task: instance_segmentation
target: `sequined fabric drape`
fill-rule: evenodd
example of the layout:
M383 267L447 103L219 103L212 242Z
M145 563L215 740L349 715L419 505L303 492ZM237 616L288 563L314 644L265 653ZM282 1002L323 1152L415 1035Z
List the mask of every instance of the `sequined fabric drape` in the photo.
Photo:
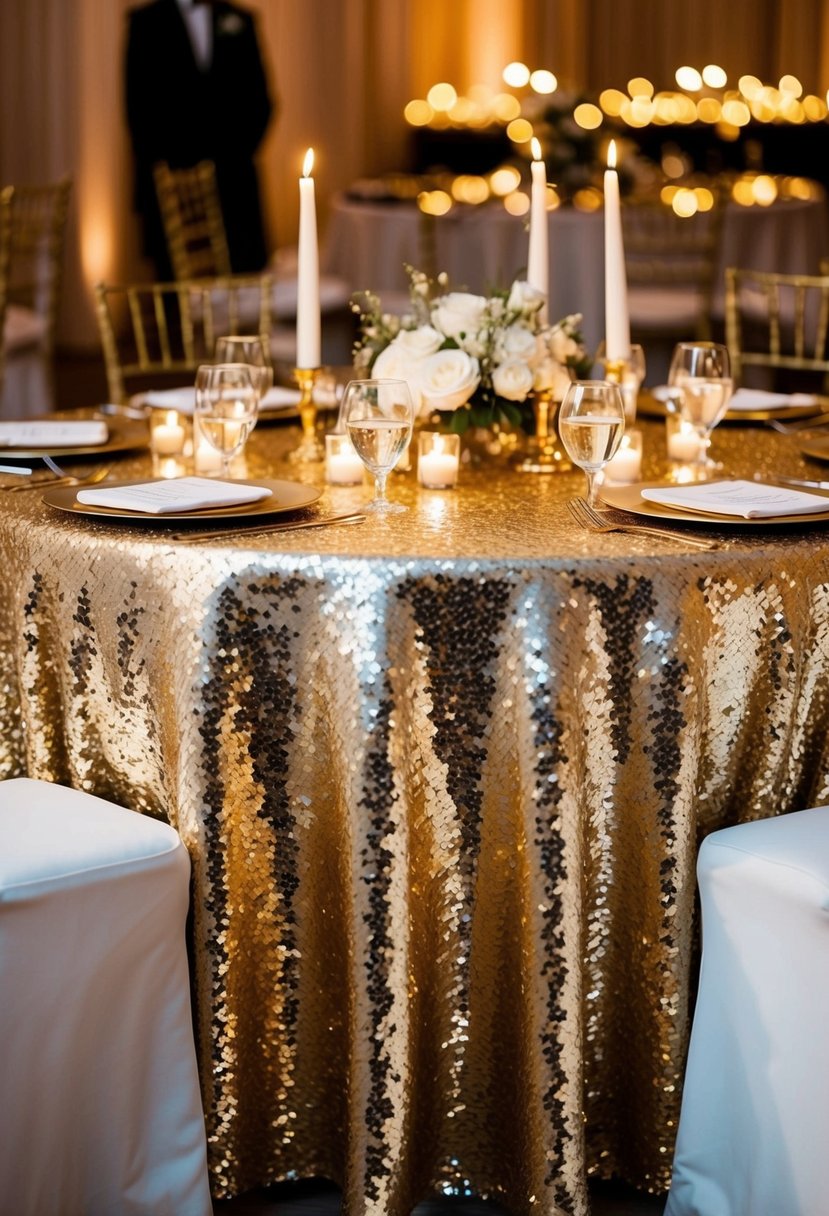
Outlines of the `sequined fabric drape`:
M457 493L419 492L409 476L390 490L412 507L406 516L359 526L199 544L172 543L161 528L97 525L46 509L35 494L0 494L1 772L65 781L173 822L186 842L194 863L193 947L202 1078L216 1196L294 1175L325 1174L343 1183L348 1213L402 1216L435 1189L496 1195L515 1216L587 1212L586 1174L614 1175L658 1191L668 1178L686 1041L695 952L694 859L702 834L727 823L819 803L829 797L829 533L822 527L721 535L722 547L707 553L619 534L589 536L574 529L563 503L583 487L579 473L544 480L488 470L466 474ZM734 468L799 466L777 435L720 429L714 450ZM285 431L256 432L248 471L284 476ZM328 491L322 509L350 509L367 496L363 488ZM645 448L654 453L663 437L649 426ZM125 476L148 468L139 459L124 462Z

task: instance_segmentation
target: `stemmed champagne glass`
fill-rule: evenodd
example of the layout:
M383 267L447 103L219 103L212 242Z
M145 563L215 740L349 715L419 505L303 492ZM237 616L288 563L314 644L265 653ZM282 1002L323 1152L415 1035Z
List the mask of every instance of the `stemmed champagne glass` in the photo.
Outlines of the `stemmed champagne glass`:
M697 434L699 441L697 465L702 472L713 466L708 453L713 428L720 422L726 411L733 389L728 351L724 345L708 342L682 342L674 348L669 374L669 385L679 390L679 412L681 417Z
M215 363L220 364L234 363L247 364L256 369L256 377L259 387L259 404L273 384L273 370L270 352L269 338L267 334L259 335L228 335L217 338L215 350Z
M212 447L221 454L221 474L226 477L230 475L230 461L244 446L256 422L259 398L259 381L254 367L244 363L201 365L197 370L195 412L201 432Z
M576 381L569 386L559 411L558 424L561 439L573 463L582 468L586 475L588 486L588 504L594 507L598 505L598 490L603 478L602 468L612 459L618 448L625 428L625 415L623 399L619 387L606 381Z
M351 380L345 390L342 412L347 432L355 449L363 462L373 474L375 486L375 496L365 509L375 512L389 514L407 510L403 505L390 503L385 496L386 479L404 451L411 437L413 418L413 405L407 381L388 379Z

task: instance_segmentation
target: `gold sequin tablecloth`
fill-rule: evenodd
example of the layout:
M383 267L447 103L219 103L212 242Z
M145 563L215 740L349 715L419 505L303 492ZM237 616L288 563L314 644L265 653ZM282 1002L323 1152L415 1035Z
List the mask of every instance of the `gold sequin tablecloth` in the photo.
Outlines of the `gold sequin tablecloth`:
M498 472L466 473L457 493L419 491L411 478L396 480L391 492L410 504L408 515L358 526L193 544L174 543L160 526L111 526L56 513L32 493L0 494L0 645L2 652L0 770L73 784L173 822L189 847L194 867L193 945L200 1053L214 1192L218 1197L289 1176L324 1174L342 1182L350 1215L402 1216L433 1189L497 1195L515 1216L587 1212L586 1174L615 1175L656 1191L666 1185L678 1108L696 944L694 863L699 839L713 827L827 801L829 787L829 530L722 532L723 546L705 553L653 539L577 532L563 504L583 487L580 473L545 479ZM784 439L769 432L719 429L714 451L737 466L803 469ZM253 435L249 473L291 476L277 458L296 433L272 428ZM322 509L349 509L367 497L363 488L326 491ZM139 457L124 462L125 476L147 469ZM662 439L648 426L648 449Z

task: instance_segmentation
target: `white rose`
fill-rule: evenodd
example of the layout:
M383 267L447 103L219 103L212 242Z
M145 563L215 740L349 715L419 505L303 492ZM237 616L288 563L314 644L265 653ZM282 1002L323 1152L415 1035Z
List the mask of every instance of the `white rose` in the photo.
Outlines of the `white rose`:
M529 285L526 281L516 280L511 287L507 303L508 310L518 311L527 316L533 315L540 310L544 303L546 298L544 293Z
M461 350L474 358L480 359L486 353L487 343L487 331L483 329L476 332L456 339Z
M549 390L554 400L559 401L563 400L565 394L571 382L571 378L566 368L551 358L548 358L539 363L535 369L533 387L537 390Z
M523 324L516 323L499 332L495 344L495 358L500 362L510 359L522 359L529 362L536 353L536 335Z
M432 321L436 328L445 336L456 339L462 334L471 335L476 334L481 325L488 301L483 297L469 293L451 292L439 298L435 303L432 310Z
M438 350L443 342L442 336L432 327L428 325L422 325L415 329L401 330L394 340L393 344L410 357L416 360L422 359Z
M432 354L420 364L420 387L424 408L451 411L465 404L476 390L480 381L479 365L477 360L458 349L448 349Z
M419 383L419 373L420 361L412 358L409 352L395 339L376 357L371 374L373 378L406 380L409 386L415 413L419 410L421 402Z
M573 357L577 356L579 352L579 345L561 329L555 329L551 331L550 340L550 348L552 356L560 363L565 363L568 357Z
M533 372L526 362L513 359L503 363L493 371L492 380L493 389L497 395L508 400L517 401L524 401L533 387Z

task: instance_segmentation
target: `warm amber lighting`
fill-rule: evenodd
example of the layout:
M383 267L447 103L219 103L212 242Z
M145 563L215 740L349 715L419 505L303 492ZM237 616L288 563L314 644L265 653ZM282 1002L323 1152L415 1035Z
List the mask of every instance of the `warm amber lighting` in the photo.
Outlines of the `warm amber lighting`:
M404 118L411 126L425 126L431 121L434 115L434 110L425 99L413 99L404 107Z
M685 65L676 70L675 76L676 82L679 87L690 92L698 91L702 86L702 78L699 72L695 68Z
M504 207L508 213L514 216L523 216L529 211L530 205L530 199L526 194L520 191L515 191L505 196L503 200Z
M699 212L706 212L712 210L714 205L714 195L710 190L704 187L697 187L694 191L696 198Z
M697 105L697 115L700 121L711 124L717 123L722 118L722 108L720 102L716 98L709 97L700 99Z
M780 78L778 86L780 92L798 98L802 95L803 87L798 78L791 74L787 74Z
M313 149L309 147L306 152L303 163L302 176L306 178L310 177L312 173L314 162L314 154Z
M593 212L599 210L603 205L603 196L601 192L594 187L586 187L575 192L573 199L573 204L577 210L588 212Z
M530 85L536 93L546 95L555 92L558 86L558 82L556 76L551 72L545 69L539 69L532 72L529 79Z
M420 210L428 215L439 216L446 214L453 205L451 196L443 190L434 190L432 191L422 191L417 197L417 203Z
M432 86L427 93L427 100L435 111L449 112L457 101L457 93L454 87L450 84L446 82L441 82Z
M755 202L761 206L769 206L776 200L778 191L776 183L772 177L767 175L759 175L754 180L752 186L752 193Z
M529 142L533 135L533 129L531 124L527 119L519 118L510 122L506 129L506 133L509 139L515 143L525 143Z
M112 233L112 224L102 211L97 217L88 212L84 213L80 234L81 258L85 280L89 284L105 280L112 275L113 246Z
M661 165L663 173L670 178L680 178L687 172L688 166L685 157L680 151L664 153L661 160Z
M507 123L519 117L521 112L521 108L519 100L510 94L502 93L492 99L491 104L491 112L500 122Z
M669 206L671 205L673 199L679 188L674 185L664 185L660 191L660 200L665 204Z
M694 191L686 188L679 188L675 193L671 201L671 206L675 214L681 218L689 218L698 212L698 200Z
M489 184L492 193L497 196L502 197L515 190L520 185L521 175L517 168L510 166L506 166L496 170L490 175Z
M649 99L653 96L654 90L654 86L647 78L641 77L636 77L628 81L627 87L629 95L633 98L643 96Z
M490 194L490 189L486 180L482 177L475 175L459 175L452 181L451 190L452 196L456 201L472 205L478 205L487 201Z
M749 108L743 101L732 99L724 102L722 108L722 117L723 121L737 127L743 126L749 123L751 116Z
M744 75L739 78L738 87L741 93L750 101L758 97L764 88L761 80L755 76L751 75Z
M677 113L676 122L689 124L696 121L697 112L695 103L693 99L682 94L678 94L675 99L677 107Z
M615 169L617 164L617 155L616 140L611 139L608 146L607 157L607 167L610 169Z
M630 111L633 121L633 125L642 126L647 125L652 119L654 110L654 106L650 98L643 95L637 95L631 100L630 107Z
M719 65L709 64L704 67L702 73L702 80L709 88L723 88L727 82L727 74Z
M619 90L610 88L602 91L599 97L599 104L607 116L618 117L621 113L622 106L627 100L624 94Z
M573 115L574 120L581 129L592 130L598 128L601 124L603 120L602 111L596 106L589 103L581 103L575 109Z
M803 98L802 106L806 117L809 121L816 122L821 121L826 118L828 112L826 104L821 98L810 94Z
M539 141L534 135L530 141L531 149L531 154L534 161L539 161L542 159L541 146Z
M506 66L503 71L502 76L504 83L513 88L520 88L526 86L530 78L530 70L523 62L515 61Z
M732 190L732 197L739 205L746 206L750 206L754 204L753 184L750 180L740 179L734 183Z
M556 210L561 204L561 200L555 188L551 183L546 183L546 195L545 204L548 211Z

